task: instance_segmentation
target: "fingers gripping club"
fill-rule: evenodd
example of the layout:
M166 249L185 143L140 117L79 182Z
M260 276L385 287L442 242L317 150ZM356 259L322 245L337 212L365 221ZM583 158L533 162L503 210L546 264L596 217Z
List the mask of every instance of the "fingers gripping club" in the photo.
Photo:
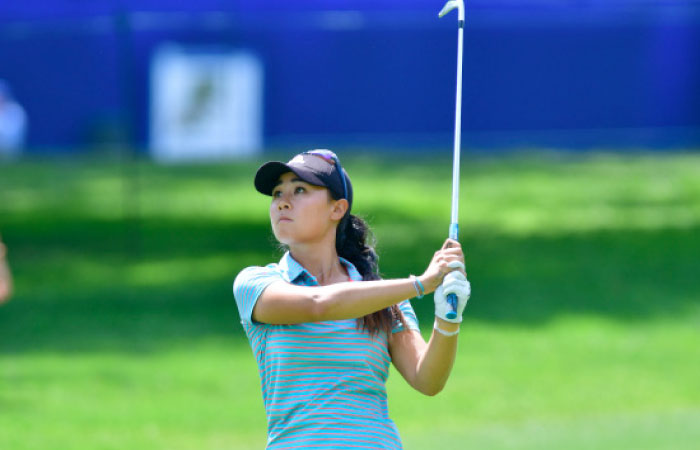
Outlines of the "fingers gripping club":
M450 311L445 315L449 319L456 319L457 317L458 298L456 294L452 292L447 294L447 302L450 307ZM448 263L448 267L456 269L460 269L464 270L465 266L458 261L453 261ZM447 288L447 286L444 287Z
M443 278L442 283L434 292L435 310L436 317L452 323L460 323L462 320L462 315L471 294L471 287L463 272L459 270L452 270ZM448 297L451 293L457 297L456 315L451 317L452 306L448 302ZM453 262L450 268L459 269L465 267L459 262Z

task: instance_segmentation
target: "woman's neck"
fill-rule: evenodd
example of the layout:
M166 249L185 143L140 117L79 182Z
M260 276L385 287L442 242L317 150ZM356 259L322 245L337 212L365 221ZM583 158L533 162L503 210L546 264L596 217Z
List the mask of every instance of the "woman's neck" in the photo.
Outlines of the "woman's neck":
M290 252L291 256L316 278L319 285L326 285L348 280L348 274L344 267L340 262L338 255L334 246L310 246L306 245L290 247Z

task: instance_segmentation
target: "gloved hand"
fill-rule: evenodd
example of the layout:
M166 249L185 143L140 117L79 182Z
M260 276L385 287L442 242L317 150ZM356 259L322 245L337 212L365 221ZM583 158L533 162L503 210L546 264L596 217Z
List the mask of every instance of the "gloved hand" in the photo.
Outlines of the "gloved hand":
M456 269L445 276L441 285L434 291L435 313L436 316L448 322L457 323L461 323L463 311L471 294L471 289L470 284L463 273ZM452 310L447 300L447 295L453 293L458 297L457 316L455 319L447 319L447 313ZM455 268L465 268L459 261L452 261L449 266Z

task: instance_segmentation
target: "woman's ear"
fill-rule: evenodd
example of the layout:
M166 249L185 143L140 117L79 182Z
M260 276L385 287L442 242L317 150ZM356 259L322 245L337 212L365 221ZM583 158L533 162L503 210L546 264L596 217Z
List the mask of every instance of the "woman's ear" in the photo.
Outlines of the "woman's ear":
M331 213L331 219L340 221L343 218L349 207L349 202L345 199L340 199L335 201Z

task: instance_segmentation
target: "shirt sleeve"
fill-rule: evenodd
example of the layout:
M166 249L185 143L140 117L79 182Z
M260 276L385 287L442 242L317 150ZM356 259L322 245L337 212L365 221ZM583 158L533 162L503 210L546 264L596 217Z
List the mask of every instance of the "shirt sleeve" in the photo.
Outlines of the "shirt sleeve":
M254 324L252 315L255 304L262 293L271 283L278 281L284 281L282 275L277 271L270 267L262 267L255 266L247 268L240 272L234 281L233 288L233 293L239 312L242 323Z
M420 331L417 317L413 308L411 304L408 300L405 300L398 305L403 315L405 321L409 329L417 331ZM392 333L396 333L404 330L404 327L400 321L396 320L393 325L392 329Z

